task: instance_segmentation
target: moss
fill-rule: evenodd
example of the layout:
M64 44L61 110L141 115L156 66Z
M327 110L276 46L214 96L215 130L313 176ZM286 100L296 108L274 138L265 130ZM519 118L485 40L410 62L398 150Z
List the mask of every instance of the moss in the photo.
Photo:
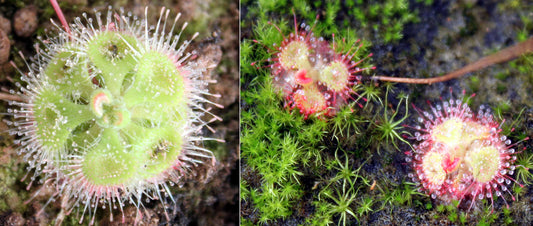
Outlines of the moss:
M324 2L318 1L292 0L263 1L261 0L256 3L258 7L252 7L248 8L248 14L244 15L243 21L251 21L255 19L259 22L265 22L280 15L290 15L292 9L302 20L313 21L318 15L322 21L317 25L316 31L320 35L324 32L329 34L334 33L336 34L345 29L336 26L340 20L345 27L357 27L371 30L385 43L393 43L399 41L403 36L403 30L405 25L409 23L415 23L419 21L416 12L410 11L408 0L387 0L373 1L351 0L343 1L335 0ZM242 1L243 5L251 4L251 1ZM348 13L342 11L347 9Z
M378 35L380 39L382 39L384 43L393 43L399 41L403 36L403 28L408 23L418 22L417 13L409 10L409 2L405 0L392 0L370 1L358 1L350 0L345 2L345 6L350 9L350 14L357 19L353 23L358 27L373 29L374 34ZM347 17L345 21L349 20Z
M257 90L242 93L242 98L247 103L256 105L255 107L242 112L241 119L242 126L241 135L242 152L241 156L248 166L257 172L262 182L260 186L250 188L250 199L261 214L260 221L265 222L288 216L292 213L292 207L301 196L303 191L300 185L300 177L302 173L301 165L317 157L305 153L314 153L310 150L320 150L319 144L326 126L320 119L314 119L310 122L304 122L301 115L292 113L281 106L279 94L272 87L270 79L266 76L264 85Z
M524 151L517 159L516 163L518 166L516 172L516 179L517 179L519 183L521 183L525 185L531 185L533 182L533 175L530 170L533 170L533 154L530 152ZM515 185L516 190L520 190L519 191L515 191L516 194L520 194L524 192L523 187L519 185Z
M18 181L25 173L22 167L16 165L17 159L16 161L15 154L12 148L0 147L0 155L2 163L0 167L0 212L11 210L19 212L25 211L26 207L22 202L29 197L25 189L21 187Z
M311 217L306 220L306 223L312 225L321 225L333 223L335 218L339 218L336 223L340 225L352 224L359 221L358 217L372 212L374 204L373 198L369 197L360 197L359 191L370 186L369 180L359 173L364 163L358 168L354 169L346 152L338 149L335 153L334 161L332 158L332 171L336 172L335 176L329 179L324 179L324 185L319 185L319 191L317 199L312 203L316 206L316 211Z
M409 117L409 112L408 97L401 98L398 94L399 102L395 110L392 106L389 111L388 97L389 91L388 89L385 96L385 104L383 105L381 110L382 114L376 114L376 117L372 120L374 129L372 130L375 135L373 139L381 146L393 146L395 149L400 150L398 142L402 142L406 144L410 145L408 141L404 139L406 135L410 135L409 133L403 130L404 121ZM400 112L400 107L402 107L401 101L405 101L404 110L405 108L405 113L400 116L403 112Z

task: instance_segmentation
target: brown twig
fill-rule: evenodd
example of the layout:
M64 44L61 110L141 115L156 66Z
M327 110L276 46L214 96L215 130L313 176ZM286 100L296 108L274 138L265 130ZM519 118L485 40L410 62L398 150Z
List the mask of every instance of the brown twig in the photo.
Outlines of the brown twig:
M533 51L533 38L529 38L529 39L525 41L499 51L491 55L484 57L473 63L467 65L457 70L442 76L431 78L404 78L400 77L378 76L374 76L370 78L373 79L383 81L396 82L401 83L424 84L430 84L447 81L464 75L471 72L476 71L491 65L500 63L505 62L518 57L524 54L529 53Z
M8 93L0 92L0 100L14 101L23 102L23 100L20 96L16 95L13 95Z

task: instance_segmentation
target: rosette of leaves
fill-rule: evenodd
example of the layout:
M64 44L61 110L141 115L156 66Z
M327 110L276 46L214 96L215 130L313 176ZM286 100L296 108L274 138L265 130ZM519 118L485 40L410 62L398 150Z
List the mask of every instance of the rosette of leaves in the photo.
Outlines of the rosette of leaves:
M202 67L185 61L192 55L184 51L191 41L185 41L178 46L180 36L173 33L179 14L174 21L169 33L165 32L169 11L162 9L159 21L155 27L148 24L146 19L140 20L124 12L116 13L111 10L104 16L96 12L96 23L85 14L69 26L63 23L65 30L60 29L59 35L43 42L44 46L31 65L30 72L21 78L28 84L20 87L19 95L24 100L10 102L14 107L8 111L16 119L9 123L14 127L9 131L20 136L16 141L20 146L20 152L35 170L31 178L32 182L41 174L41 182L55 185L58 192L50 200L60 196L64 212L58 216L58 220L78 206L82 213L81 223L86 212L93 218L97 208L122 209L127 201L141 209L143 199L158 199L165 203L162 193L169 193L169 186L180 182L180 178L190 170L192 165L207 161L214 164L215 160L211 152L197 145L199 141L209 139L200 136L200 131L207 123L200 118L209 111L202 106L208 102L202 95L209 94L206 87L208 82L201 80Z

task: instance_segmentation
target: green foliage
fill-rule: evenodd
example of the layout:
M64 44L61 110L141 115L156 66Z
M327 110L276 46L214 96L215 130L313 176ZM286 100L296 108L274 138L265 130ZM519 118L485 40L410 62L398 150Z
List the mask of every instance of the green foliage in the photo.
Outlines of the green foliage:
M526 109L522 108L516 116L513 116L514 118L511 123L504 123L502 126L502 134L504 134L507 136L512 137L517 140L521 140L526 139L527 136L524 130L516 130L516 128L522 125L524 120L525 119L521 117ZM495 109L494 107L495 115L495 116L501 120L501 121L505 120L504 114L506 114L510 107L507 103L508 102L501 102Z
M481 225L493 225L497 218L498 219L500 214L498 212L494 212L492 208L487 205L484 206L486 207L482 210L484 211L478 214L482 215L479 217L481 217L477 224L478 226ZM486 204L486 200L482 200L485 201L482 203Z
M250 7L247 15L242 19L245 21L257 21L257 24L265 24L280 15L292 15L293 11L299 16L300 22L307 21L308 25L315 20L317 16L317 12L316 8L320 7L325 10L325 14L320 16L322 22L317 23L316 31L321 31L327 28L331 34L338 31L334 25L336 15L340 8L338 0L334 1L330 1L323 5L323 3L318 1L313 4L306 0L260 0L254 3L255 7ZM292 19L291 17L290 24L293 23Z
M362 123L367 122L358 114L353 109L355 108L356 102L350 104L343 108L341 108L339 112L337 112L336 116L330 119L331 128L332 134L332 138L339 140L339 137L345 137L349 136L353 134L359 134L361 130L360 127Z
M507 100L499 103L493 110L494 110L494 114L498 117L502 118L502 114L505 112L509 112L511 105L510 101L508 100Z
M241 217L240 225L243 226L251 226L256 225L254 224L249 220L245 218Z
M254 62L252 58L253 56L254 50L252 41L246 40L240 43L240 55L241 53L240 60L240 70L242 74L250 74L255 73L256 68L251 64Z
M468 77L470 78L470 90L471 88L473 92L478 92L478 91L480 88L480 81L479 77L475 76Z
M448 215L448 219L452 222L455 222L458 218L457 212L453 212Z
M527 188L520 184L515 183L512 188L512 191L515 197L515 199L516 201L520 199L520 197L524 195L527 189Z
M418 187L414 183L410 182L402 182L401 184L397 185L386 181L383 187L377 186L380 191L380 196L379 200L380 200L382 204L380 209L384 209L388 205L403 205L405 204L409 206L413 204L413 196L417 195L418 196L423 196L425 195L417 191ZM437 210L438 210L440 206L437 206Z
M465 223L466 225L467 219L467 213L465 212L461 212L459 216L459 222L464 225Z
M356 169L354 169L349 159L343 150L344 162L339 158L339 149L335 153L334 167L333 167L336 172L335 176L328 180L326 185L321 189L318 195L318 201L313 202L317 207L315 214L308 222L313 225L319 225L319 223L329 223L331 218L331 217L339 216L338 225L345 225L351 222L350 218L358 219L357 213L360 216L372 212L373 200L369 196L362 199L358 199L358 193L361 188L370 186L369 180L360 174L361 167L366 163L362 163L360 167ZM354 208L355 205L360 205L356 208Z
M511 210L508 208L503 208L502 210L504 217L504 223L508 225L512 224L513 222L513 218L511 216Z
M533 169L533 154L526 152L524 152L519 154L515 163L516 167L516 178L519 182L524 184L525 185L529 185L533 184L533 174L529 171Z
M277 0L273 1L263 0L259 0L255 6L248 9L248 14L244 16L244 21L250 21L255 20L259 23L265 23L281 15L291 15L294 11L298 16L300 21L309 24L314 21L318 14L320 22L316 24L315 33L319 35L330 34L338 34L345 31L342 27L336 26L336 21L343 21L343 27L362 28L371 30L385 43L391 43L399 41L403 36L403 31L405 24L419 22L416 12L409 11L409 2L406 0L383 0L377 1L349 0L345 1L335 0L326 1L288 0ZM425 0L425 4L431 4L431 1ZM342 13L348 10L348 14Z
M465 212L459 211L458 206L457 208L458 202L459 201L452 201L452 203L446 205L442 204L439 204L435 209L437 213L433 216L435 219L439 219L444 217L448 219L451 222L455 222L464 224L465 221L466 223L467 216Z
M323 198L333 203L329 211L331 215L340 215L339 222L338 220L338 225L345 225L350 216L351 216L357 219L357 217L354 212L351 206L356 201L356 197L357 191L354 191L352 186L347 191L346 187L341 190L335 190L333 193L330 189L322 190L321 194L325 197Z
M247 182L244 180L240 180L240 189L239 187L240 195L240 199L246 201L248 197L249 199L250 194L250 190L248 188Z
M525 73L525 74L533 72L533 66L532 68L533 62L533 54L528 54L521 57L516 60L512 61L509 62L510 67L520 73Z
M361 169L362 165L358 168L356 169L352 169L352 167L349 163L349 158L345 157L345 159L344 163L342 163L338 156L338 151L336 151L335 154L335 162L338 166L334 167L337 172L336 176L331 179L331 183L329 185L334 182L338 183L342 180L342 187L344 188L348 186L353 187L356 185L356 180L361 180L360 182L364 183L365 185L370 186L369 181L364 177L358 174ZM344 151L344 156L347 156L347 155Z
M372 208L374 202L372 198L370 197L363 197L359 203L359 206L357 210L357 211L359 214L359 216L361 216L372 212L373 211Z
M260 222L265 223L272 220L282 217L287 217L292 213L291 209L293 201L297 197L301 196L301 188L298 187L298 185L289 182L284 184L264 183L261 187L260 191L254 189L250 194L251 198L256 206L261 213Z
M320 159L319 145L327 126L325 122L319 119L304 121L303 116L285 109L282 105L280 94L273 88L269 77L265 76L251 81L256 88L242 93L242 100L248 104L247 110L241 111L241 137L242 157L248 166L257 172L262 182L261 187L252 189L250 195L252 201L261 214L260 222L264 222L285 217L291 214L293 204L301 195L303 191L299 185L299 178L302 174L301 165L307 163L314 158ZM258 84L261 79L264 83Z
M361 84L354 87L354 90L359 93L360 97L366 99L364 107L367 111L372 111L374 105L370 103L378 103L382 106L383 106L383 102L381 96L381 89L376 86L372 84L367 85L363 84Z
M372 29L384 43L393 43L399 41L403 36L403 27L408 23L418 22L419 20L416 15L416 12L411 12L409 9L409 2L406 0L382 0L378 1L346 0L345 5L349 10L351 15L356 18L355 22L359 27ZM352 22L345 21L349 24Z
M436 209L437 211L442 213L443 212L446 210L444 205L443 204L439 204L441 205L438 205Z
M386 105L382 106L383 114L377 114L375 119L371 121L375 128L374 129L375 137L380 146L389 146L391 145L399 151L398 140L410 146L410 143L401 135L409 135L408 131L403 131L403 122L409 117L408 108L408 97L402 97L398 96L400 99L398 104L395 110L393 110L392 115L389 115L388 106L389 108L387 98L390 90L388 88L385 96L385 104ZM402 118L396 119L396 118L400 112L401 102L405 99L405 113Z
M529 36L529 33L532 29L533 31L533 21L529 16L521 15L520 17L523 24L523 29L517 32L517 41L521 42L526 40Z
M416 2L423 2L424 4L424 5L428 6L433 4L433 0L416 0Z
M332 207L333 209L332 204L323 200L321 201L314 201L313 203L316 209L313 217L309 218L306 219L306 223L310 225L316 226L327 225L333 224L332 217L333 219Z
M49 65L39 75L41 80L32 103L35 107L32 115L36 125L37 140L45 149L41 150L45 156L54 156L54 161L60 164L71 164L65 154L78 155L84 159L79 172L89 181L100 186L119 186L132 184L139 180L150 179L173 167L182 150L184 125L188 124L183 116L193 113L186 105L187 99L183 75L176 67L173 61L165 54L154 51L147 51L141 56L133 56L142 46L137 44L140 38L123 31L107 31L97 33L86 43L82 41L65 42L62 46L47 46L57 52L50 60ZM70 168L57 166L59 168L66 168L65 174L71 173ZM87 45L86 49L80 49L82 45ZM98 81L96 87L94 80Z

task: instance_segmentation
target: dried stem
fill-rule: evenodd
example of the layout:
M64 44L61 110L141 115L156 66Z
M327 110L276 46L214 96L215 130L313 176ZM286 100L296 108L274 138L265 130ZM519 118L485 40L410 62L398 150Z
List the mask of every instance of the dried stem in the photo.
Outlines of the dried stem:
M457 70L442 76L431 78L404 78L400 77L378 76L374 76L370 78L373 79L383 81L396 82L401 83L424 84L430 84L447 81L456 78L460 77L468 73L479 70L488 66L499 63L505 62L518 57L524 54L529 53L533 51L533 38L529 38L529 39L525 41L499 51L491 55L484 57L473 63L467 65Z

